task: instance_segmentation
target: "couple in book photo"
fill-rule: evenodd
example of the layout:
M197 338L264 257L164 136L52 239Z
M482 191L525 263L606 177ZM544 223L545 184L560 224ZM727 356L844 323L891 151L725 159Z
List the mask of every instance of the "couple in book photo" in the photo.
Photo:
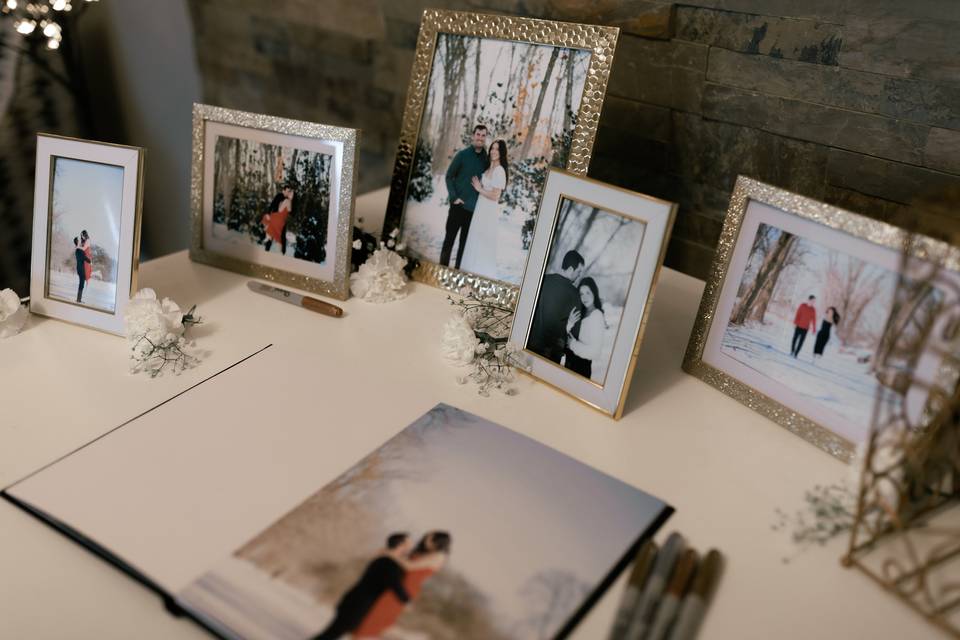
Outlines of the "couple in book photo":
M564 255L559 273L550 273L544 277L531 324L527 348L532 351L589 379L594 369L593 362L600 357L603 347L604 337L608 327L604 313L603 304L597 283L592 277L582 277L585 267L585 260L577 250L569 250Z
M406 607L419 596L425 582L445 565L450 552L452 539L449 533L442 531L433 531L424 535L413 549L408 533L393 533L387 538L386 545L368 565L360 578L342 597L337 606L334 620L314 640L334 640L348 634L355 639L376 639L392 628Z
M73 238L75 261L76 259L76 270L79 281L76 300L77 304L82 302L83 291L86 284L90 279L93 273L92 262L92 248L89 235L86 230L82 230L80 236Z
M506 186L509 173L506 142L498 138L487 149L486 142L488 131L486 126L479 124L474 127L471 145L457 152L445 174L445 179L450 203L440 257L440 265L449 266L454 242L459 235L456 268L479 274L496 274L498 224L500 213L499 200Z

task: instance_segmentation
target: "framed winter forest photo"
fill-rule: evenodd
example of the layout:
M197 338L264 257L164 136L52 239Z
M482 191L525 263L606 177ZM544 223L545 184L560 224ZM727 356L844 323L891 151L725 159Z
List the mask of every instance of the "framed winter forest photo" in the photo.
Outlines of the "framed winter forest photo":
M451 11L427 10L423 15L385 219L384 236L397 228L408 253L421 263L413 277L453 291L467 283L513 306L530 251L539 202L550 166L585 176L619 30L615 28Z
M950 391L957 383L956 365L945 340L960 298L960 249L741 176L736 184L717 253L684 362L685 369L838 458L849 460L856 446L866 441L871 429L894 424L906 429L924 425L937 389Z
M138 268L144 150L140 148L68 138L40 133L37 138L37 156L34 207L30 311L119 335L124 333L123 312L135 287Z
M218 267L342 299L347 297L358 134L356 130L224 109L200 104L194 106L192 193L193 225L191 259Z
M675 204L551 168L546 184L511 334L511 342L522 346L532 375L617 419L621 416L655 286L676 213Z

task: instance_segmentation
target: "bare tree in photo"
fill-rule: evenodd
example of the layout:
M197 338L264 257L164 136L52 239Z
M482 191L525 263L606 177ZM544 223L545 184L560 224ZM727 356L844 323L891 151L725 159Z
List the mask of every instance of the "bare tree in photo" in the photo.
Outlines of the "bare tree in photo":
M571 571L560 569L550 569L539 572L528 579L521 589L520 594L527 606L529 613L522 625L527 632L523 635L531 635L539 640L553 637L559 629L567 620L570 614L589 592L589 585Z
M742 325L749 320L763 321L763 314L770 299L777 281L784 269L794 263L798 256L794 247L798 241L797 236L778 230L779 234L769 246L753 281L735 306L729 323L736 325Z
M532 142L538 129L537 127L546 93L556 61L559 55L560 48L552 48L543 79L540 84L535 106L524 136L524 140L521 148L520 157L527 157Z
M884 270L873 266L861 260L831 252L828 264L827 282L829 298L834 301L841 318L837 331L838 338L843 345L852 345L862 338L858 334L858 328L865 311L880 292L882 282L886 274Z

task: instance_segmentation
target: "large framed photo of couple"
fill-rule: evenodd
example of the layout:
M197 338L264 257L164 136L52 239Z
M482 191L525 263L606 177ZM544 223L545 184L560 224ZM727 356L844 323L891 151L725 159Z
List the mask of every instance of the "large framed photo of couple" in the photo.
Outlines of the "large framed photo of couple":
M400 241L420 264L414 278L453 291L467 284L512 306L522 280L544 183L550 166L585 176L618 35L618 28L451 11L428 10L423 13L382 237L400 228Z
M510 342L522 346L530 374L617 419L621 416L657 280L676 213L675 204L551 168L547 180L512 327Z
M848 460L875 426L920 427L930 414L934 388L951 395L958 379L954 349L944 342L955 319L960 289L960 248L741 176L737 181L684 363L684 369L838 458Z
M37 144L30 295L31 312L120 335L124 333L123 312L136 285L139 255L144 150L140 148L68 138L49 134L38 134Z
M355 192L358 130L194 104L193 121L193 159L191 197L193 224L190 254L193 260L233 271L341 299L348 298L352 222Z

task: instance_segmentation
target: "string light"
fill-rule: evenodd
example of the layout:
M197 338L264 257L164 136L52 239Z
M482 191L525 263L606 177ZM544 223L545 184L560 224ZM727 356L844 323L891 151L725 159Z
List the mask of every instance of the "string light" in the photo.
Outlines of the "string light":
M47 48L53 50L58 49L62 41L62 26L58 20L58 16L72 11L75 2L80 1L84 4L96 2L100 0L48 0L44 2L27 2L22 5L20 0L0 0L0 18L11 17L14 21L14 27L17 33L27 37L37 33L46 39Z

